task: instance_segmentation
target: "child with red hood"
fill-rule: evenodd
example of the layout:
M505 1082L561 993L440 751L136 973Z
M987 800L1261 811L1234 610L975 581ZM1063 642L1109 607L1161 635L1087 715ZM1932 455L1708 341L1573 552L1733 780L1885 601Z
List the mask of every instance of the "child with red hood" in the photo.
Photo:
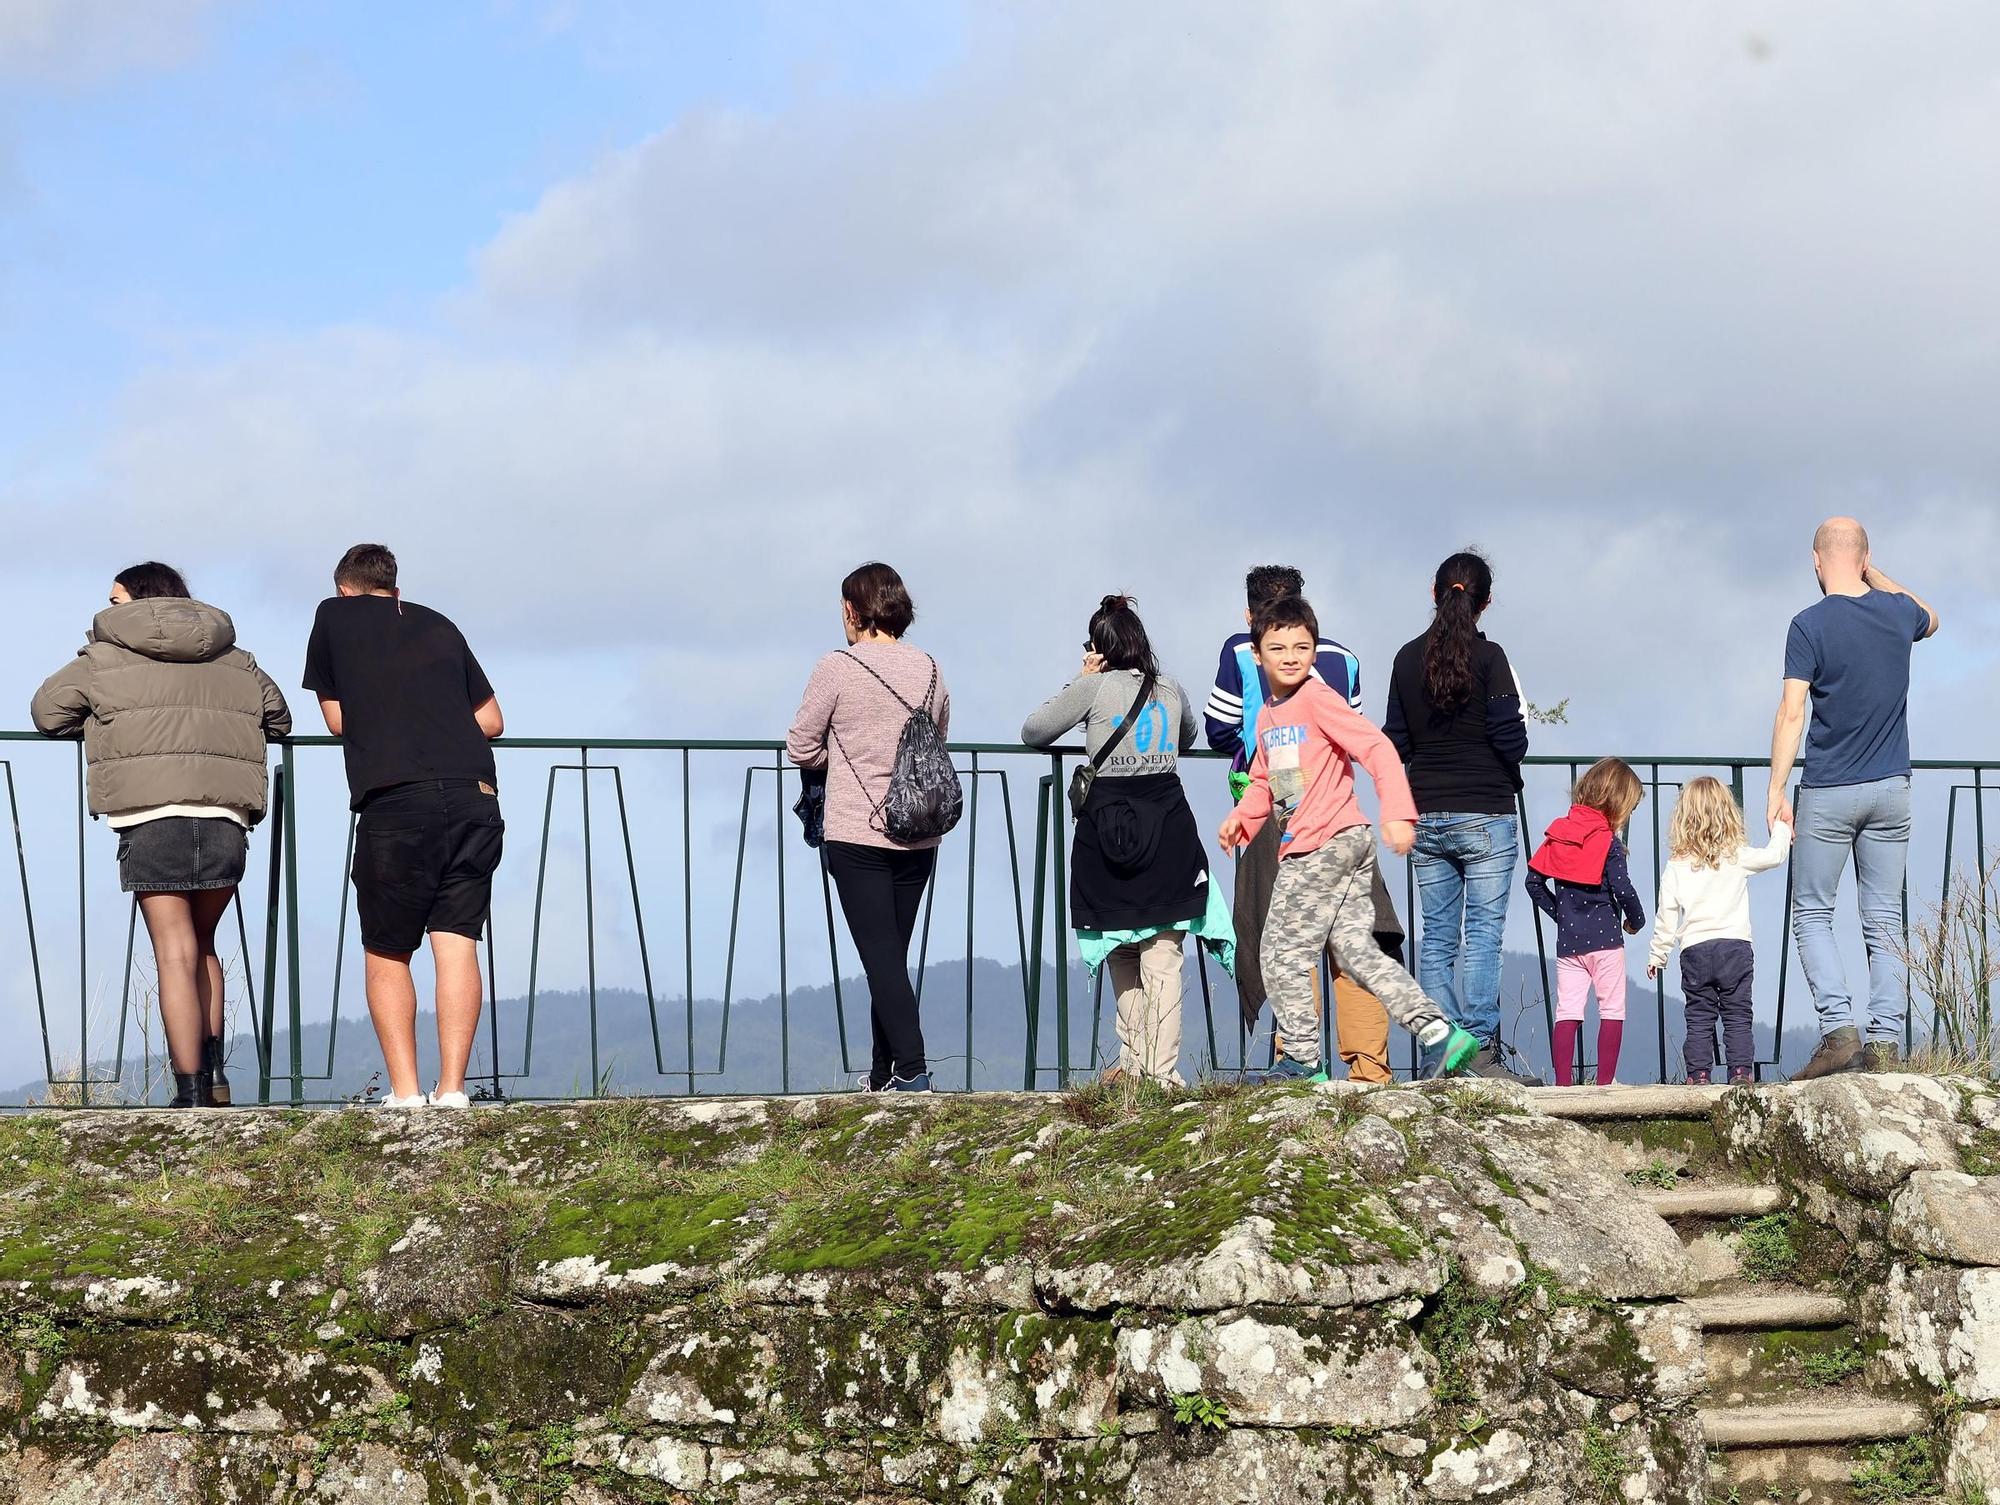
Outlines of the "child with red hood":
M1620 836L1643 797L1643 785L1632 769L1620 759L1607 758L1593 765L1575 785L1570 812L1553 823L1530 860L1526 886L1534 905L1557 921L1558 991L1552 1046L1555 1084L1570 1086L1588 996L1594 989L1598 1005L1598 1085L1612 1085L1622 1039L1627 985L1623 936L1640 932L1645 918L1641 900L1630 878L1627 849Z

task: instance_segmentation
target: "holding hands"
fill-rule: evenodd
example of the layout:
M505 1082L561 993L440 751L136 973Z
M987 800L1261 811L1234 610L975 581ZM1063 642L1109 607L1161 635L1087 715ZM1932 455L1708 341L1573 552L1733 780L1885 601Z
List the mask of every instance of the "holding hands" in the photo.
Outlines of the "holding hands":
M1395 820L1382 822L1380 829L1380 836L1383 843L1393 854L1400 856L1409 854L1413 846L1416 833L1414 823L1407 821Z

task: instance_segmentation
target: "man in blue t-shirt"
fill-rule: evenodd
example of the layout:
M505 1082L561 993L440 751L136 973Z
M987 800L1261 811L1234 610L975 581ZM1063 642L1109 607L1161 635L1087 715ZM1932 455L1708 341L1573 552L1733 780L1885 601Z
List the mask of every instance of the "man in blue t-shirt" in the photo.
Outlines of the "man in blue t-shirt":
M1822 1041L1795 1081L1854 1068L1878 1072L1896 1064L1906 1005L1900 944L1901 905L1911 818L1907 698L1912 645L1938 632L1936 611L1872 565L1866 531L1852 518L1836 517L1816 530L1813 554L1824 599L1794 617L1786 645L1783 694L1774 729L1767 817L1771 824L1795 818L1785 791L1811 708L1795 826L1793 928L1800 958L1817 1010ZM1859 911L1870 973L1866 1043L1854 1027L1854 1007L1833 933L1833 906L1850 854L1856 869Z

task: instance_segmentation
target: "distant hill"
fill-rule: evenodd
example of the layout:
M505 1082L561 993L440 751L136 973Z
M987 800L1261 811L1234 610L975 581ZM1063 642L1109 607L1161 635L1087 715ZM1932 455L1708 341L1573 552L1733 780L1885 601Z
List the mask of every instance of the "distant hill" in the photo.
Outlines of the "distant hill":
M521 1076L528 1010L524 998L501 999L497 1013L501 1090L509 1096L562 1097L586 1094L597 1080L604 1090L625 1093L687 1092L687 1008L678 997L656 1004L664 1075L656 1070L653 1031L643 994L626 989L601 989L598 998L595 1074L585 994L552 991L537 998L530 1072ZM828 985L794 988L786 1005L775 995L736 1001L729 1013L726 1068L718 1071L724 1024L720 1001L700 998L693 1009L697 1093L741 1093L842 1089L868 1067L869 1041L866 985L854 977L842 982L850 1071L842 1070L834 990ZM979 1090L1022 1086L1027 1030L1019 966L980 959L971 964L971 1085ZM937 1085L954 1090L966 1086L966 963L962 959L931 964L924 977L924 1023ZM1239 1059L1234 986L1219 968L1210 967L1215 1055L1198 991L1191 987L1185 1025L1184 1072L1233 1071ZM1536 959L1510 953L1503 969L1503 1033L1538 1074L1547 1074L1550 1051ZM340 1019L329 1081L306 1083L308 1100L345 1099L379 1089L379 1055L365 1014ZM1081 1073L1115 1059L1114 1002L1107 986L1091 1051L1092 983L1079 965L1071 972L1071 1065ZM1640 975L1633 979L1620 1077L1628 1081L1654 1081L1660 1061L1653 990ZM1057 1055L1054 969L1044 968L1039 1086L1053 1085ZM1796 995L1784 1060L1792 1065L1808 1054L1815 1036L1808 1002ZM232 1042L232 1076L241 1102L253 1099L256 1077L254 1045L246 1034ZM325 1072L330 1028L323 1022L300 1031L306 1072ZM1668 1075L1680 1073L1681 1000L1670 991L1666 1000ZM482 1019L474 1075L490 1080L493 1064L488 1020ZM18 1104L47 1095L37 1080L0 1094L0 1102ZM426 1073L433 1068L434 1027L428 1013L418 1023ZM1252 1064L1268 1060L1269 1011L1251 1042ZM1393 1065L1408 1065L1409 1040L1398 1032L1392 1039ZM289 1059L289 1037L281 1031L272 1054L278 1072ZM139 1092L140 1062L126 1062L125 1091ZM1770 1025L1759 1023L1759 1053L1769 1055ZM789 1076L780 1023L789 1017ZM286 1080L274 1082L273 1097L288 1096ZM92 1069L108 1075L108 1060Z

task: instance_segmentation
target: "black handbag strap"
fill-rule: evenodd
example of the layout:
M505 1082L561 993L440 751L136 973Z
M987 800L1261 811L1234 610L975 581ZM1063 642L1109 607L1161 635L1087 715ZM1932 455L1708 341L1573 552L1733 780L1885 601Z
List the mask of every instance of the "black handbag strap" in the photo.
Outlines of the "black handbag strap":
M1142 675L1139 692L1125 718L1114 730L1112 735L1091 758L1089 765L1093 773L1099 770L1133 726L1155 689L1155 678L1150 675Z

